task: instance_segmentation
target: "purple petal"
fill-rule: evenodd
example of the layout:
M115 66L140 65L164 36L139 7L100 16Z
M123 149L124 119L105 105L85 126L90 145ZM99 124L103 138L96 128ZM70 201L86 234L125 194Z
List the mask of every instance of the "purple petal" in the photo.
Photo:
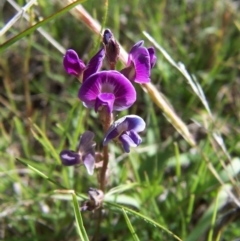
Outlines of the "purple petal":
M81 75L85 68L85 65L81 59L80 60L77 54L74 50L70 49L68 50L67 51L65 57L64 55L63 64L65 69L68 74L77 76L78 78Z
M140 136L134 131L129 131L128 136L129 134L129 136L136 145L137 146L141 144L142 140Z
M126 131L131 131L131 130L136 132L140 132L144 130L146 126L146 125L143 119L140 117L136 115L129 115L125 116L125 122L126 122L128 127Z
M124 134L120 136L119 139L121 142L125 151L125 152L129 153L130 151L130 145L131 147L135 147L137 146L133 141L127 134Z
M100 49L98 53L92 57L90 61L87 65L85 70L83 74L83 81L84 81L91 75L97 72L98 72L102 65L103 60L105 56L105 52L103 48L101 49Z
M143 46L144 45L144 41L142 40L138 42L131 48L130 53L137 51L138 48ZM131 64L130 63L129 61L127 65Z
M157 58L155 54L155 49L152 47L151 47L147 49L149 53L150 59L151 68L153 68L156 62Z
M151 67L150 62L150 58L148 50L144 47L140 47L136 48L137 47L133 48L132 49L129 54L128 65L130 65L131 61L134 65L135 69L135 79L134 81L138 83L145 83L150 82L150 77L149 79Z
M68 150L63 150L62 152L61 150L60 156L63 165L70 166L76 165L81 163L81 159L79 154L75 152Z
M121 70L120 73L124 75L125 77L131 81L134 81L136 78L136 73L135 68L133 63L132 62L129 66Z
M83 156L83 162L86 168L89 175L92 175L94 171L95 163L95 156L94 156L90 153L89 153Z
M127 115L129 116L125 116L114 122L110 127L106 133L104 138L103 145L107 145L111 140L115 139L123 133L128 132L136 132L134 133L140 132L144 130L146 125L143 119L140 117L136 115ZM132 138L135 140L137 138L133 136Z
M112 31L111 33L110 29L106 29L103 34L103 42L106 46L107 45L113 36Z
M79 91L78 96L84 103L88 108L95 108L95 103L99 95L105 93L112 93L115 98L113 106L113 110L120 111L129 108L136 100L136 93L135 89L129 80L124 76L120 73L116 71L111 70L109 71L102 71L94 74L84 81Z
M84 155L88 153L92 153L90 154L95 155L95 147L96 143L93 140L95 136L93 132L89 131L85 131L80 138L79 142L78 151L79 154Z
M104 137L103 145L105 146L112 140L116 139L116 138L122 133L118 131L117 126L118 125L117 121L113 123L110 127L106 133Z
M78 153L82 156L83 163L85 166L89 174L92 175L93 173L94 168L95 164L95 147L96 143L93 140L95 136L93 132L89 131L87 131L83 133L83 134L80 138L78 149Z
M95 105L95 112L97 112L100 106L107 106L107 109L109 113L112 113L113 109L113 106L115 98L113 94L111 93L102 93L104 94L99 94L96 100Z

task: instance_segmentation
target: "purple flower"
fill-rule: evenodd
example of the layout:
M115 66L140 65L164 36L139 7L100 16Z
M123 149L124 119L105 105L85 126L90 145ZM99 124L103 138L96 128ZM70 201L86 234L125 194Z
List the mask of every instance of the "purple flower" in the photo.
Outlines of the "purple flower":
M139 42L135 44L132 48L129 53L127 65L127 67L122 70L121 69L121 73L125 75L129 80L134 81L138 83L146 83L150 82L150 71L156 63L156 58L155 51L153 47L147 48L143 46L144 42L145 41L139 41Z
M80 138L79 144L76 152L69 150L65 150L61 151L60 156L63 165L70 166L81 164L84 164L89 174L92 175L94 170L95 162L95 147L96 143L93 141L94 137L93 133L89 131L86 131Z
M91 75L95 73L101 68L103 59L105 56L105 52L103 48L101 49L100 49L98 53L94 56L92 58L87 65L86 67L84 63L81 59L79 59L78 55L75 51L71 49L67 50L66 54L63 59L63 64L65 69L68 74L73 75L79 78L83 76L83 81L84 81Z
M110 127L106 134L104 138L103 145L107 145L111 140L116 140L122 144L125 151L125 152L129 153L130 151L130 147L135 147L139 145L142 141L141 137L136 133L143 131L144 130L146 125L143 119L140 117L136 115L127 115L114 122Z
M98 108L105 106L110 114L113 110L120 111L129 108L136 100L136 93L135 89L129 80L123 75L117 71L109 70L111 71L101 71L94 74L85 80L79 90L78 96L82 102L83 101L85 106L89 108L94 108L96 112L100 109Z

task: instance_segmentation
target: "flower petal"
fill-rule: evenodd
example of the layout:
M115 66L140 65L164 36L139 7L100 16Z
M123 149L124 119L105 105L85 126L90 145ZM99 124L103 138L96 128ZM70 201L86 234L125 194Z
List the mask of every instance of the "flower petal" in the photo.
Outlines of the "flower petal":
M135 147L137 146L133 141L127 134L124 134L120 136L119 139L121 142L125 151L125 152L129 153L130 151L130 145L131 147Z
M108 44L111 39L112 37L113 39L113 35L110 29L106 29L103 34L103 42L106 46Z
M80 137L79 140L78 151L80 154L84 154L89 152L93 153L91 152L95 153L95 150L94 149L96 144L93 140L95 136L93 132L89 131L85 131Z
M78 78L81 75L85 68L85 65L81 59L79 59L78 55L74 50L70 49L68 50L67 50L66 54L63 59L63 64L65 69L68 74L77 76Z
M93 140L95 136L93 132L89 131L86 131L81 135L78 148L78 152L82 157L83 163L85 166L89 174L92 176L95 165L95 148L96 144Z
M95 156L94 156L90 153L89 153L83 156L83 163L85 166L89 175L92 175L94 171L95 163Z
M150 47L147 49L149 53L150 59L151 68L153 68L157 60L157 58L155 54L155 49L152 47Z
M130 61L134 64L135 70L135 79L134 81L138 83L145 83L150 82L150 77L149 79L151 66L150 63L150 58L148 50L144 47L140 47L136 48L136 47L132 49L129 54L129 63Z
M134 81L136 78L136 74L135 67L133 63L130 63L130 65L120 71L120 73L124 75L125 77L131 81Z
M63 150L62 152L61 150L60 156L63 165L70 166L76 165L82 163L81 161L81 157L78 153L68 150Z
M144 45L144 41L142 40L138 42L137 42L131 49L129 53L129 54L132 53L136 52L138 48ZM132 60L128 58L128 61L127 66L130 65L131 61Z
M95 105L95 112L97 112L100 106L107 106L107 109L109 113L112 113L113 109L113 106L115 98L113 94L111 93L101 93L103 94L99 94L96 100Z
M117 126L118 125L117 121L113 123L110 127L106 133L104 138L103 145L105 146L112 140L118 137L118 136L122 133L118 131Z
M111 71L102 71L94 74L84 81L82 85L79 90L78 96L84 103L88 108L95 108L95 103L99 95L105 93L112 93L115 98L113 106L113 110L120 111L129 108L136 100L136 93L135 89L131 83L127 78L117 71L109 70Z
M83 81L84 81L91 75L97 72L98 72L102 65L103 60L105 56L105 53L104 48L101 48L96 55L93 56L90 61L87 65L83 74Z
M131 130L136 132L140 132L144 130L146 126L146 124L142 118L136 115L129 115L125 116L125 122L129 123L128 124L128 129L125 131L131 131Z
M129 131L128 136L129 134L129 136L136 145L137 146L141 144L142 140L140 136L134 131Z

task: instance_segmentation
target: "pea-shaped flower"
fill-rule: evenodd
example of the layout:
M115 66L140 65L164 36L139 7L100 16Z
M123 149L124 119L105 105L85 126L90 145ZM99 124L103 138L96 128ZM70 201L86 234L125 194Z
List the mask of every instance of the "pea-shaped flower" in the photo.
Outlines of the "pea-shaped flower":
M101 71L94 74L89 77L84 81L79 90L78 96L81 101L83 101L85 106L89 108L94 108L97 113L102 107L106 107L109 113L113 111L120 111L129 108L136 100L136 93L135 89L130 81L123 75L117 71L112 70L108 71Z
M95 164L95 146L97 144L93 141L95 134L89 131L86 131L80 138L79 144L76 152L69 150L65 150L61 151L60 156L63 165L70 166L78 165L80 164L84 164L89 174L92 175L94 170Z
M103 48L99 50L97 54L93 56L87 65L87 67L84 63L78 56L78 55L75 51L71 49L67 50L67 51L63 59L63 65L65 69L68 74L73 75L79 78L83 77L83 81L84 81L91 75L97 72L101 68L103 59L104 59L105 55L105 51Z
M125 152L129 153L130 151L130 147L135 147L139 145L142 141L141 137L137 133L140 132L144 130L146 125L143 119L140 117L136 115L127 115L114 122L110 127L106 134L104 138L103 145L107 145L111 140L114 140L121 143Z
M127 67L120 71L123 74L130 80L139 83L146 83L150 82L150 72L156 62L157 57L156 59L155 51L153 47L147 48L143 46L144 42L145 41L138 41L132 48L129 53L127 65Z

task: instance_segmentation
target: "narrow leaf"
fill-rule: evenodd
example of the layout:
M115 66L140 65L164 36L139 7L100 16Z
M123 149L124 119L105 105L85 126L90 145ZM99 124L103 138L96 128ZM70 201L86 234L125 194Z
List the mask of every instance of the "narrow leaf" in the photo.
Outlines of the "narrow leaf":
M161 229L169 234L174 238L179 241L182 241L182 239L180 238L168 229L160 224L156 222L150 218L138 212L126 207L124 207L120 205L114 203L106 202L105 201L106 205L108 205L114 207L122 212L124 208L125 212L126 212L134 216L139 218L152 225Z
M125 210L124 209L123 207L122 210L122 211L127 225L131 233L133 240L138 241L140 241L131 223Z
M10 46L14 43L28 35L40 27L55 19L59 17L81 3L82 3L86 0L78 0L68 5L59 11L32 26L17 35L4 43L1 45L0 46L0 52L1 52Z
M58 153L57 153L55 148L54 148L52 144L49 140L45 133L35 124L33 124L34 129L39 133L42 138L41 144L48 150L49 150L52 156L58 163L59 164L61 164L60 158ZM37 137L35 134L35 138ZM39 139L38 139L39 141L41 140Z
M72 193L72 199L74 208L75 216L77 224L78 231L81 241L89 241L86 231L83 224L81 213L79 209L79 206L77 198L75 193Z
M15 159L18 161L29 168L30 169L36 173L43 178L46 179L59 187L64 189L68 189L66 188L53 180L53 179L50 178L42 172L40 171L36 168L31 165L20 159Z

